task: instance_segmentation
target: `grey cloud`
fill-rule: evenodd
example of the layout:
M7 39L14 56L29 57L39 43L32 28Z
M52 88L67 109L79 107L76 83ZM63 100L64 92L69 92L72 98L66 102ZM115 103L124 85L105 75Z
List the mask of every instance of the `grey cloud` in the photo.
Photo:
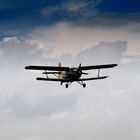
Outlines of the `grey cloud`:
M33 139L37 138L43 140L48 139L52 140L59 139L75 139L79 139L83 140L87 139L91 140L95 139L100 140L106 139L110 140L115 139L125 140L132 139L138 140L140 137L139 132L139 120L140 116L139 107L139 79L140 81L139 72L139 60L132 63L124 64L120 64L124 56L123 55L127 48L127 41L105 42L100 42L97 46L80 51L75 57L71 54L63 54L58 58L52 57L53 49L49 51L48 50L40 49L36 46L29 44L24 40L20 40L16 38L7 39L0 42L0 48L1 51L0 58L1 67L5 67L5 70L0 69L1 76L0 83L0 119L1 125L0 130L0 138L5 140L12 139L10 140L21 139L21 140L28 139ZM41 73L34 73L24 70L24 66L30 64L47 64L56 65L58 61L62 61L62 65L69 65L74 62L76 66L80 62L84 65L92 64L115 63L119 63L119 66L113 69L109 69L104 73L110 75L109 79L97 81L87 82L87 89L80 88L82 87L76 83L72 84L68 90L58 84L60 83L41 82L35 81L35 77L41 75ZM44 57L44 53L49 54L49 58ZM9 135L7 135L7 128L10 130ZM64 116L61 116L61 112L65 114ZM68 111L68 115L64 113Z
M63 65L67 65L72 66L74 62L74 56L71 55L73 54L68 53L70 54L64 54L60 56L59 60ZM68 65L68 63L69 63L69 64Z
M46 57L45 58L44 50L39 49L37 45L35 44L31 44L24 38L25 39L20 39L16 37L8 37L1 40L0 45L0 49L1 53L0 58L1 63L5 64L5 66L9 66L9 68L13 68L16 69L13 67L18 67L18 68L22 66L22 69L25 65L26 64L34 63L38 63L38 61L40 61L44 62ZM52 49L51 48L47 48L49 49L46 49L48 58L52 55L53 55Z
M32 75L32 74L24 70L25 65L36 63L41 64L45 63L45 61L51 63L49 64L55 63L62 62L62 65L72 66L74 64L76 67L80 62L83 64L91 64L115 62L119 62L122 56L122 55L126 48L126 42L119 41L112 43L101 42L100 44L95 47L85 50L81 51L78 55L74 56L71 54L64 54L59 57L61 58L54 58L52 59L48 57L47 59L43 56L44 50L37 50L36 46L32 46L25 41L20 40L15 37L11 38L6 38L0 42L2 54L1 57L1 64L2 66L1 73L3 73L3 80L4 80L2 93L6 92L8 99L7 104L4 105L5 110L9 108L11 109L10 115L20 117L32 117L45 116L43 115L49 116L55 112L62 112L65 110L71 110L74 106L78 97L72 96L67 95L67 96L62 95L56 96L48 99L48 96L43 96L44 98L37 101L38 103L35 105L31 105L34 103L27 103L26 98L28 98L27 94L31 94L32 99L35 103L37 99L32 96L37 95L40 93L42 97L43 92L47 91L47 93L52 90L48 87L52 87L47 83L41 83L39 84L46 86L41 89L37 86L39 83L36 83L34 76L38 76L36 74ZM32 78L35 83L30 83ZM28 91L23 88L27 87ZM6 76L4 79L4 74ZM60 84L56 83L58 86ZM35 88L30 88L33 86ZM2 78L1 81L2 83Z
M7 63L10 62L9 64L13 62L13 64L16 63L20 64L21 63L27 59L29 58L29 57L28 53L29 54L32 49L31 48L28 43L27 45L26 42L18 40L16 37L7 37L9 38L5 38L1 41L0 46L1 52L4 54L0 56L4 59L0 61L7 61ZM28 56L28 58L26 57Z
M139 139L139 135L136 133L139 128L139 119L140 113L138 109L139 103L137 99L139 91L138 83L137 83L140 79L136 78L139 72L139 64L138 66L139 61L135 61L135 62L127 64L119 64L119 66L111 71L112 70L108 70L108 74L112 76L107 80L103 81L93 81L92 84L87 84L90 86L87 90L88 91L85 95L84 91L82 92L79 101L79 106L76 106L76 110L78 113L74 113L74 118L72 119L73 123L65 125L69 125L68 132L66 130L64 136L61 138L66 139L68 135L70 138L72 134L74 139L80 139L101 139L99 140L106 139L131 139L136 138L134 139ZM92 64L107 63L119 63L122 61L123 55L127 48L127 41L117 41L115 42L102 42L95 47L87 49L82 51L77 55L75 59L81 62ZM88 119L80 120L82 116ZM63 131L58 132L62 135L65 132ZM76 116L76 115L81 114L81 116ZM73 124L77 123L77 125Z
M106 63L120 63L121 59L122 61L123 53L126 51L127 47L127 42L125 41L118 41L114 42L102 42L97 45L97 46L90 48L87 49L82 51L78 54L77 55L75 59L78 60L80 60L82 63L87 64L85 63L92 64L97 64L101 63L99 64Z
M140 22L140 13L131 14L127 14L111 13L105 13L101 15L100 14L94 15L96 16L91 16L88 18L83 19L79 20L78 24L84 26L94 27L107 28L112 28L112 29L116 27L116 28L120 27L124 27L128 26L132 24L139 24Z
M130 55L132 56L128 55L125 55L124 57L124 61L125 61L129 63L132 63L130 62L135 63L140 61L140 55Z
M10 99L7 105L6 105L2 107L6 109L5 110L9 108L10 110L8 114L9 115L12 117L15 117L19 119L25 118L29 119L29 118L33 119L41 117L50 117L54 114L56 114L62 112L73 110L75 104L77 100L77 96L76 94L68 95L57 95L54 97L50 97L41 95L45 98L42 98L38 97L38 99L33 97L32 98L33 102L28 103L24 98L22 91L21 90L18 94L18 90L17 90L15 95L11 98ZM40 92L36 89L33 89L38 91L36 92L35 93L32 89L31 92L34 92L34 94L37 94L37 92ZM29 88L28 84L27 86L26 84L26 88ZM28 91L27 94L29 94ZM6 115L5 117L7 117Z
M124 56L123 55L127 49L127 42L125 41L118 41L114 42L101 42L97 45L87 49L83 50L81 50L78 54L74 55L70 54L72 53L67 53L60 56L61 57L57 59L57 61L62 62L63 65L72 66L78 66L80 62L81 63L84 65L102 64L105 63L121 63L122 60Z
M74 95L58 95L50 97L49 96L51 88L53 88L50 84L45 83L44 87L38 87L39 82L35 81L35 77L30 72L25 70L24 68L26 65L37 64L44 65L47 63L51 65L56 64L58 64L58 59L52 58L51 59L51 55L53 52L51 49L47 50L42 50L37 48L37 46L29 44L27 40L21 40L16 37L8 37L3 39L0 43L0 49L1 53L0 58L1 67L0 72L2 75L0 80L1 86L0 84L1 90L1 95L5 95L6 96L1 96L1 100L3 100L3 103L1 107L3 108L3 114L7 110L9 110L9 112L6 117L8 116L22 118L26 118L44 116L50 116L54 113L62 112L66 110L71 110L75 104L77 99L78 98ZM39 93L43 95L44 94L46 93L46 96L42 96L45 98L38 99L40 98ZM28 98L30 99L32 96L32 102L31 100L28 104ZM34 83L31 83L30 79L33 79ZM54 90L53 92L56 92L54 87ZM35 94L37 97L34 98ZM56 84L59 86L58 82ZM40 84L43 85L43 83ZM40 74L42 73L41 71ZM7 100L6 98L7 95ZM35 101L35 106L34 104Z

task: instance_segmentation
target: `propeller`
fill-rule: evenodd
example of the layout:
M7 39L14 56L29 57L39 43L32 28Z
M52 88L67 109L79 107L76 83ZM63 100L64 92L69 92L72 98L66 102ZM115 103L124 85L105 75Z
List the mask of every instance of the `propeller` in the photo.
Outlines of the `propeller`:
M78 68L81 73L81 74L88 75L88 73L82 72L81 67L81 63L80 63Z

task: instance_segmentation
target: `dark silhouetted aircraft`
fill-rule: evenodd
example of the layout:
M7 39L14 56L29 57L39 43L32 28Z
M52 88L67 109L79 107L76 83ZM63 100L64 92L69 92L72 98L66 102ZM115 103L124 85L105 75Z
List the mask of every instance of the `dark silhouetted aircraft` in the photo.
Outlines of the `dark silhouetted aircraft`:
M77 82L83 86L85 89L86 85L83 81L93 80L104 79L108 77L109 76L101 76L99 75L100 73L100 69L111 68L115 67L116 66L118 65L116 64L111 64L101 65L85 66L81 66L81 64L79 64L79 67L71 67L73 68L67 67L63 67L62 68L61 63L59 63L58 66L36 66L30 65L32 66L26 66L25 69L30 70L44 70L43 74L47 75L46 76L45 78L42 77L36 78L37 80L50 81L56 81L60 82L61 86L64 83L66 83L65 86L67 89L72 82ZM84 71L88 70L92 70L93 69L97 69L98 71L98 75L96 77L85 78L81 78L82 75L87 75L89 74ZM56 78L52 78L48 76L48 75L52 74L56 76Z

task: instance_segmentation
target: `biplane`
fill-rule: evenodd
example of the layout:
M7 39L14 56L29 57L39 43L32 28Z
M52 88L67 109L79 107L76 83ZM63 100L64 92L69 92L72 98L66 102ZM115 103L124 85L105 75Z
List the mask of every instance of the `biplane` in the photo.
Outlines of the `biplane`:
M81 84L85 89L86 85L84 82L85 81L91 80L95 80L104 79L108 77L109 76L100 76L100 69L112 68L118 65L116 64L109 64L101 65L85 66L81 66L81 64L79 64L79 67L65 67L61 66L61 63L59 63L58 66L38 66L36 65L26 66L25 69L30 70L40 70L44 71L43 74L45 74L45 78L41 77L36 78L36 80L49 81L53 81L60 82L60 86L61 85L66 82L65 87L68 88L70 84L74 82L79 82L77 83ZM82 75L88 75L88 73L84 71L90 70L94 70L92 69L97 69L98 71L98 73L96 77L93 77L81 78ZM49 76L51 75L51 74L55 76L55 78Z

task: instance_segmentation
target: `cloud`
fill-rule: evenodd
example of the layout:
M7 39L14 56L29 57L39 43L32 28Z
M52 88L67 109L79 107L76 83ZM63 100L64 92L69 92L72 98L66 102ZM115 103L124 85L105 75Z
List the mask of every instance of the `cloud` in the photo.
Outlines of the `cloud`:
M126 55L124 58L123 62L126 63L136 62L140 61L140 55Z
M1 53L4 55L1 55L1 63L4 63L4 61L6 65L10 65L8 66L12 68L15 67L16 64L20 65L21 64L22 65L28 61L30 60L30 58L35 56L36 55L36 57L40 57L38 56L37 55L37 51L39 50L33 50L33 47L24 40L21 40L14 36L15 37L5 37L0 43L0 47Z
M140 22L140 18L139 17L140 13L129 14L125 13L127 14L121 13L103 13L101 14L97 14L94 16L92 16L80 19L79 20L77 23L82 26L84 26L106 28L110 29L110 28L114 29L112 28L118 28L122 27L124 28L129 25L130 26L131 24L134 29L133 23L134 25L135 23L137 28L137 26Z
M78 19L82 17L90 16L91 15L95 15L96 11L97 12L95 7L102 1L100 0L93 0L92 2L88 0L84 1L84 0L81 1L77 0L69 0L71 1L67 1L58 5L59 6L54 5L56 6L48 6L42 9L41 14L45 17L47 18L48 17L57 15L62 19L70 20L72 17L72 19L77 18L75 19L79 18Z
M126 51L127 47L127 42L123 41L117 41L115 42L102 42L95 47L89 48L78 53L80 54L77 54L76 59L81 60L85 65L88 61L89 64L108 63L120 63L123 57L123 53Z
M119 27L121 28L116 28L112 29L93 27L89 27L77 26L77 25L64 22L60 22L53 26L39 28L28 34L27 39L31 44L37 46L37 48L44 50L44 57L47 50L51 52L51 54L50 54L53 58L57 57L58 59L61 55L66 54L72 54L73 56L77 55L80 51L86 49L86 48L90 48L97 45L98 44L103 41L108 42L114 42L118 40L124 42L122 41L126 41L128 46L126 51L124 55L139 55L140 51L139 46L139 34L130 31L130 26L126 26L125 28Z
M68 7L66 9L70 12L75 12L86 6L86 3L84 2L75 3L74 1L67 3L66 7Z
M134 48L130 45L132 41L138 40L139 36L129 32L112 30L111 31L103 30L98 30L95 28L87 28L79 27L65 23L60 23L55 26L40 28L21 38L17 36L3 38L0 42L0 52L1 50L0 61L1 67L0 71L1 75L0 82L0 124L0 138L6 140L10 139L15 140L19 139L23 140L38 139L45 140L46 138L51 140L60 139L62 140L67 139L80 139L84 140L87 139L91 140L94 139L101 140L106 139L110 140L115 139L128 140L129 138L134 139L139 139L139 122L140 114L138 109L139 107L139 82L140 78L139 71L139 60L128 62L130 63L120 63L129 53L136 57L135 53L140 51L138 47ZM68 90L58 84L60 83L42 82L35 81L35 76L41 76L43 72L31 72L24 69L25 65L35 64L42 65L55 65L62 59L62 64L70 66L73 62L76 67L80 61L83 65L105 63L119 63L119 66L114 68L101 71L101 75L109 75L110 77L105 80L93 81L87 82L87 88L83 89L79 84L73 82ZM90 76L94 76L90 71ZM7 136L7 128L9 132Z

